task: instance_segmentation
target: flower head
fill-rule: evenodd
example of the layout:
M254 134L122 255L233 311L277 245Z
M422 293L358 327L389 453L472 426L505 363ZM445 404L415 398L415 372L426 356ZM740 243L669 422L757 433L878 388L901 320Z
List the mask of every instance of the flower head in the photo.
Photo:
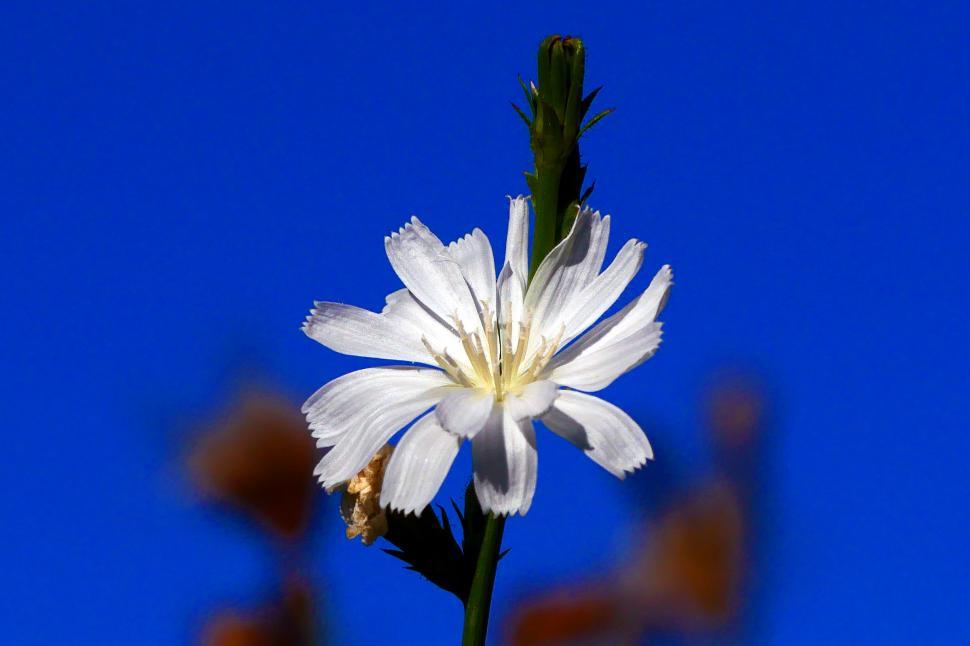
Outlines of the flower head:
M407 512L419 512L431 501L445 477L463 441L471 440L475 489L483 510L498 514L527 513L536 486L537 460L533 420L537 419L619 478L653 458L651 446L637 424L622 410L591 394L651 357L660 344L661 324L655 320L665 303L673 274L665 265L642 294L623 309L593 327L638 272L646 245L633 239L626 243L609 266L602 270L611 220L585 208L578 214L568 236L551 251L528 282L528 206L525 197L511 199L505 260L497 277L490 241L479 229L446 246L417 218L384 240L388 258L405 287L389 295L380 314L340 303L317 302L303 328L307 335L335 351L360 356L426 364L430 367L400 365L360 370L334 380L316 392L302 407L319 447L332 447L314 471L324 487L335 487L356 475L388 440L424 413L400 439L385 471L380 506Z

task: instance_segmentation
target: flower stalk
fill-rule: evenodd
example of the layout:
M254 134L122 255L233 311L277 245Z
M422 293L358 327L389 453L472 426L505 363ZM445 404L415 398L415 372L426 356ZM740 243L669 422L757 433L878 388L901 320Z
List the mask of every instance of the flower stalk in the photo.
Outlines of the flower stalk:
M645 290L618 313L599 321L640 270L646 244L629 239L604 269L611 219L584 205L593 187L583 188L587 168L581 162L579 139L610 110L586 117L598 91L584 95L585 49L579 39L551 35L539 47L537 83L522 84L531 115L515 107L528 127L535 168L526 174L535 220L530 227L529 197L511 197L504 260L498 273L490 239L478 228L446 246L417 216L383 239L388 260L405 287L390 294L380 313L341 303L316 301L302 328L307 335L332 350L346 354L422 365L393 365L361 369L331 380L307 399L302 408L318 447L329 448L313 472L326 490L347 489L343 510L353 535L369 543L381 536L393 547L383 550L461 601L465 610L464 645L484 645L506 517L529 512L536 489L538 467L535 422L573 445L619 479L645 465L654 455L644 431L627 413L593 394L653 356L661 343L662 323L656 319L665 305L673 277L669 264L661 267ZM462 530L459 545L445 508L431 506L463 444L471 443L473 480L466 491L464 509L452 503ZM404 430L393 451L385 445ZM534 232L530 265L528 249L531 228Z
M485 523L478 557L469 592L469 597L465 607L465 615L462 642L464 646L475 646L484 644L487 632L492 592L496 574L505 522L505 517L489 513Z
M528 126L535 164L534 170L525 174L531 193L535 218L529 277L533 276L542 261L568 233L579 209L592 191L592 186L582 191L587 167L581 163L578 143L581 135L612 110L604 110L582 124L599 88L583 96L586 50L581 39L567 36L552 35L543 40L538 51L538 84L520 82L531 114L531 118L517 105L512 106ZM480 646L485 643L492 595L506 518L489 512L481 529L480 546L466 604L462 645Z

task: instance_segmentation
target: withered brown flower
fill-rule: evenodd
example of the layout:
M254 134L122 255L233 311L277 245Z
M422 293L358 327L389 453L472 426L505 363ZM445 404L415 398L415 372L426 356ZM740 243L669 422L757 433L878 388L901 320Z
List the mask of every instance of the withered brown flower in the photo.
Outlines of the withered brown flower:
M393 450L392 445L386 445L378 451L365 468L349 481L343 494L340 507L341 515L347 525L346 535L349 540L360 535L363 545L369 545L388 531L388 523L385 511L380 506L381 488L387 464Z

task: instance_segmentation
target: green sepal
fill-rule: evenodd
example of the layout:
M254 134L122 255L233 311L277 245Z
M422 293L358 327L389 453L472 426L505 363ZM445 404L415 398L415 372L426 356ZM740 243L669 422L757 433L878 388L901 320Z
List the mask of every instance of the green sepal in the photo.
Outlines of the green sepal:
M453 509L462 528L462 537L460 545L454 535L447 512L439 506L440 518L429 505L418 515L387 511L388 531L383 537L397 549L382 548L384 552L404 562L406 569L416 572L438 587L455 595L463 604L467 603L483 538L484 529L487 518L478 501L472 481L465 491L464 513L453 500Z
M447 514L444 509L440 508L440 519L429 505L418 515L387 511L388 532L382 537L398 549L382 549L387 553L405 562L406 568L420 574L433 584L453 594L464 603L467 598L470 581L465 572L464 555L453 534Z

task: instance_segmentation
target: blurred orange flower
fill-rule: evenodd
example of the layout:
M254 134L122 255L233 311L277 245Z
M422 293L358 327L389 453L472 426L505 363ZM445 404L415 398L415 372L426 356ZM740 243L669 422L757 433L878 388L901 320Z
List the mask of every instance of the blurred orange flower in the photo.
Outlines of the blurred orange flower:
M681 492L643 529L633 553L600 579L564 585L526 601L510 619L509 642L518 646L567 643L639 644L657 634L698 635L732 631L743 611L743 587L749 578L752 517L749 497L751 477L760 454L757 449L763 422L764 402L760 389L749 380L734 378L709 392L706 407L710 443L718 463L715 472L699 484Z
M312 477L315 458L314 443L307 432L305 423L297 408L281 397L264 392L253 392L248 394L220 420L203 431L192 445L188 459L189 470L199 489L210 499L230 506L257 521L268 530L283 538L291 540L301 537L307 529L318 489Z
M314 642L314 624L312 590L308 584L299 578L291 578L284 586L281 597L259 610L247 612L231 609L216 613L208 620L202 634L201 644L205 646L311 646Z

